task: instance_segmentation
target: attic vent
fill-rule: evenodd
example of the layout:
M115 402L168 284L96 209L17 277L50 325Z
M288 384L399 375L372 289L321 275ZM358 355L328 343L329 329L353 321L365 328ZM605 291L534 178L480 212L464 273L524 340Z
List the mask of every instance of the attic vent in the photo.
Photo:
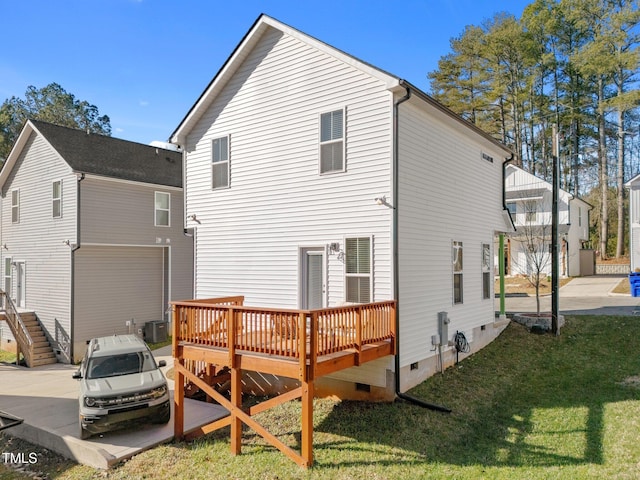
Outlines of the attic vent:
M482 159L490 162L493 163L493 157L483 152L482 155Z

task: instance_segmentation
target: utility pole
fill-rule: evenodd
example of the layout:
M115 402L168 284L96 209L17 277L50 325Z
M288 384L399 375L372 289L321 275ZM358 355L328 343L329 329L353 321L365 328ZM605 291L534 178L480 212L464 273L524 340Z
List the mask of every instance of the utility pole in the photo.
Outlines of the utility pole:
M557 336L559 335L559 283L558 226L559 222L558 213L559 181L559 162L558 158L559 154L558 135L555 124L552 131L553 138L552 141L552 158L553 162L552 167L552 231L551 235L552 259L552 297L551 301L552 329L552 333Z

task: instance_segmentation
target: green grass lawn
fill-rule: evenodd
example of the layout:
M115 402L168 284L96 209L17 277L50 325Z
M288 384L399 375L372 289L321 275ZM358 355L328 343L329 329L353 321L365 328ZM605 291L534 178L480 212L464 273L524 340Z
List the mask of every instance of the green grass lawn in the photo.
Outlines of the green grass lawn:
M173 443L142 453L106 474L47 454L30 470L58 479L190 479L194 478L275 479L581 479L640 479L640 357L637 353L640 323L635 317L569 317L560 337L529 334L522 326L513 324L489 347L411 390L410 395L453 409L450 414L436 412L402 401L387 405L317 399L315 403L314 467L304 471L249 429L243 436L243 454L234 458L229 452L229 432L225 429L190 443ZM287 444L298 449L300 426L300 403L290 402L255 417ZM35 447L0 436L0 452L33 452ZM0 478L32 478L9 470L0 463Z
M10 363L15 362L16 358L16 354L15 353L7 352L9 351L0 350L0 362L5 362Z

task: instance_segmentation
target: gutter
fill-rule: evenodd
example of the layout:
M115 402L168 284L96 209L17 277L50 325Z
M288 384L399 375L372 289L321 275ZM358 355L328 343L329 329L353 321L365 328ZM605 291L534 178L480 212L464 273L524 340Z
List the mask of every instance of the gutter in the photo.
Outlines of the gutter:
M392 231L393 253L393 263L394 271L393 275L394 285L394 298L396 302L395 331L396 329L396 350L394 358L395 378L395 395L399 398L419 406L430 409L443 412L450 413L451 409L440 405L429 403L415 397L400 392L400 340L399 336L400 328L399 276L399 256L398 231L399 169L399 106L411 98L411 87L405 82L400 79L400 85L404 87L406 91L406 95L395 102L393 106L393 133L394 137L393 152L392 178L393 188L393 214Z
M510 212L507 207L506 198L506 166L514 160L514 153L512 152L509 158L506 158L502 164L502 201L503 211L506 211L514 231L517 231L516 227Z
M75 252L81 248L81 183L85 178L85 173L81 173L77 178L76 205L77 224L76 225L76 245L71 250L71 270L70 287L71 291L70 298L70 330L69 334L70 340L70 346L69 350L70 362L73 363L74 345L74 338L75 310L74 306L75 302Z

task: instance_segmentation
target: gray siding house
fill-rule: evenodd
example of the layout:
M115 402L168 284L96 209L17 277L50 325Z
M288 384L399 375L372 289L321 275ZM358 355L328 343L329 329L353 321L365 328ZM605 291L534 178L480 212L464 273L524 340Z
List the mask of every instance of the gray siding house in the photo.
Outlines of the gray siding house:
M171 300L189 298L193 295L193 240L185 232L183 219L182 160L181 153L37 121L28 121L0 172L1 215L0 264L3 279L1 287L11 297L18 308L35 313L60 362L80 361L85 352L87 341L96 336L134 332L144 328L146 322L168 319L167 306Z

